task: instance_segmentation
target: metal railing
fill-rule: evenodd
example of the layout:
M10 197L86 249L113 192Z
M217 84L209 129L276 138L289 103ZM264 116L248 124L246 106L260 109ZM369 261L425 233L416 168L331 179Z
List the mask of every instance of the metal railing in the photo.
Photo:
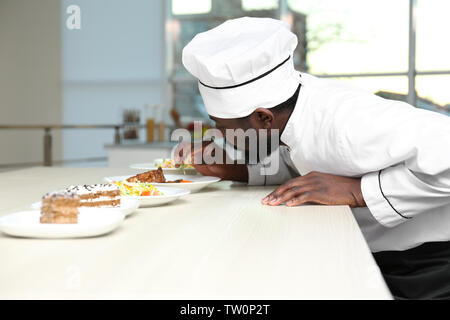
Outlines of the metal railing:
M119 124L121 125L115 124L111 125L0 125L0 130L44 130L43 145L43 166L52 166L54 162L52 156L52 130L79 129L114 129L114 144L121 144L121 140L120 129L125 127L129 127L131 125ZM146 128L146 125L132 125L134 128L139 129ZM58 160L57 163L63 163L65 160ZM90 160L88 159L77 159L77 161L86 160ZM166 126L166 128L173 129L171 126ZM0 165L3 167L8 167L8 165ZM36 165L38 163L34 162L32 164ZM13 164L10 166L15 166L18 164Z

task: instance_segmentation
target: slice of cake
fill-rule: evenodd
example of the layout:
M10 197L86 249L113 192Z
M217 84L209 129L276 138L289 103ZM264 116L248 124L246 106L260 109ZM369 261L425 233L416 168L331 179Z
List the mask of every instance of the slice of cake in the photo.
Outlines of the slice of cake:
M136 176L131 177L127 179L127 182L136 183L149 183L153 182L160 183L165 183L166 181L163 171L161 167L160 166L157 170L153 170L145 172L141 174L137 174Z
M80 199L81 204L79 205L82 207L115 207L120 206L121 201L119 187L114 184L96 184L92 185L86 185L72 186L66 189L67 192L72 192L78 195Z
M43 196L42 201L41 210L40 223L70 224L76 224L78 221L78 209L80 205L80 199L78 195L72 192L62 191L57 191L55 192L49 193Z

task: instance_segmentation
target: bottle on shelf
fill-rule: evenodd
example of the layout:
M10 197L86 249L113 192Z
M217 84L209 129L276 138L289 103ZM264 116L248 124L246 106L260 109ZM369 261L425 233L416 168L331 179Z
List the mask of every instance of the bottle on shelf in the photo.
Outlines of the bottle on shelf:
M157 126L158 136L158 141L161 142L165 141L165 129L164 114L163 114L165 109L162 105L158 105L156 106L155 107L155 121Z
M146 138L147 143L151 143L154 142L155 121L154 116L154 106L152 106L148 104L145 105L146 119Z
M136 109L125 109L123 112L123 119L124 127L123 138L126 139L138 139L138 126L140 123L140 110Z

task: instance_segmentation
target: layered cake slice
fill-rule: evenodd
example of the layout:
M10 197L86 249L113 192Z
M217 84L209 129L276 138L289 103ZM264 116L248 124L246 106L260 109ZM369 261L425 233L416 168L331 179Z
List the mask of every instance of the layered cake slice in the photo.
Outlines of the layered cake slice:
M80 198L75 192L59 191L55 192L49 193L43 196L42 201L41 210L40 223L70 224L76 224L78 221L78 209L80 205Z
M66 189L66 191L75 193L79 196L80 200L80 207L115 207L120 206L121 201L119 187L114 184L95 184L93 185L86 185L72 186Z

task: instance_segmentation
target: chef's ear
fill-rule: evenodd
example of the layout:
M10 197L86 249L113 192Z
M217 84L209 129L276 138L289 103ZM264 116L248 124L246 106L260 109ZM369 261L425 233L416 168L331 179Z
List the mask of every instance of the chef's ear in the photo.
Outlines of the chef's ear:
M265 129L271 129L274 118L274 114L268 109L262 108L257 108L254 112L257 121L259 122L261 127Z

